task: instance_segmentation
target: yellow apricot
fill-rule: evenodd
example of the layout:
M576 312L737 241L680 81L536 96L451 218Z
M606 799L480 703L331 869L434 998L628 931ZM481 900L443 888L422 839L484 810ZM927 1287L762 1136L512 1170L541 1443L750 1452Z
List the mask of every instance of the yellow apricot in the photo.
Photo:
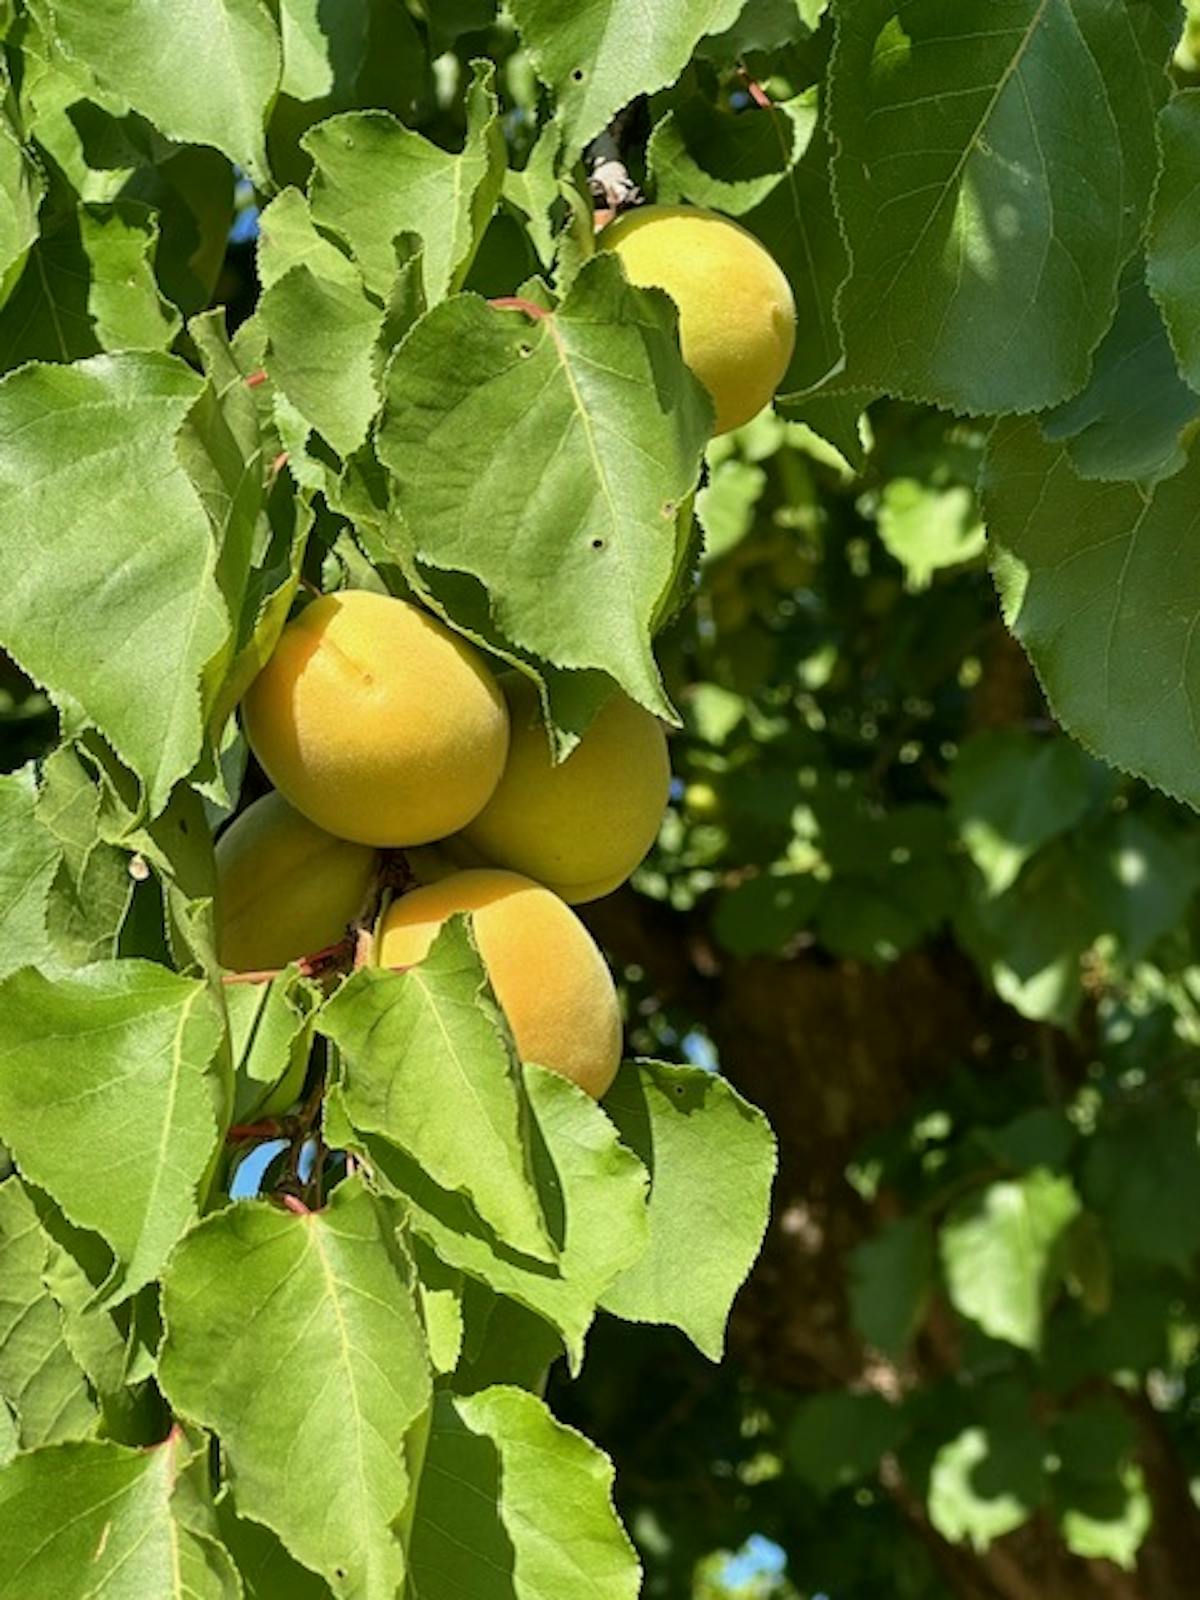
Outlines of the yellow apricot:
M629 877L653 843L668 798L670 767L664 731L657 719L619 691L605 704L565 762L553 766L534 684L514 672L499 680L509 707L511 730L509 753L502 778L488 803L460 837L488 862L533 877L570 903L582 903L610 892Z
M502 772L508 741L508 720L503 697L478 652L430 614L402 600L365 591L347 591L319 597L285 628L274 653L243 701L244 725L252 749L276 787L304 815L337 836L376 846L414 846L444 837L469 823L489 798Z
M472 912L476 943L498 1001L507 1018L521 1058L559 1072L597 1099L610 1087L621 1060L621 1026L616 989L600 951L577 916L551 891L518 874L490 868L462 871L405 894L391 905L383 920L376 955L382 966L410 966L422 961L442 924L456 912Z
M632 284L663 288L678 305L680 345L685 362L709 392L716 408L715 434L721 434L750 421L772 397L789 364L795 341L795 303L788 280L769 252L745 229L712 211L686 206L646 206L624 213L604 230L597 242L617 252Z
M246 808L222 834L216 845L217 888L215 905L219 959L224 966L237 971L272 969L336 943L363 907L377 866L374 849L331 836L292 808L277 792L270 792Z

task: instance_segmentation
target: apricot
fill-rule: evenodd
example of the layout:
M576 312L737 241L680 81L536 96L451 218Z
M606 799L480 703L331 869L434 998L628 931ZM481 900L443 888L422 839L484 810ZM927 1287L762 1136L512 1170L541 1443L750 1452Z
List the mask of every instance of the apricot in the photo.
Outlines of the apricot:
M684 361L709 392L716 410L715 434L725 433L751 420L772 397L790 361L795 341L795 303L789 282L775 260L753 235L728 219L709 210L682 206L646 206L624 213L600 234L599 245L616 251L632 284L664 289L678 306L680 343Z
M331 836L292 808L277 792L270 792L247 807L222 834L215 849L217 874L216 911L218 956L223 966L240 971L278 968L337 942L365 903L376 868L376 853L372 848Z
M422 961L442 924L455 912L471 912L477 946L497 999L506 1016L521 1058L561 1073L597 1099L608 1089L621 1061L621 1024L616 990L603 957L585 927L565 903L547 888L513 872L491 869L461 871L405 894L391 905L382 922L376 955L383 966L410 966Z
M346 591L317 598L284 630L274 653L243 700L244 726L252 749L275 786L304 815L338 837L376 846L420 845L460 830L483 808L501 776L508 744L508 718L503 697L477 650L428 613L400 599L364 591Z
M668 798L670 767L664 731L657 719L620 692L605 704L566 761L554 766L533 683L514 672L500 679L510 713L511 739L503 776L488 803L460 837L487 861L535 879L572 904L604 896L628 878L653 843Z

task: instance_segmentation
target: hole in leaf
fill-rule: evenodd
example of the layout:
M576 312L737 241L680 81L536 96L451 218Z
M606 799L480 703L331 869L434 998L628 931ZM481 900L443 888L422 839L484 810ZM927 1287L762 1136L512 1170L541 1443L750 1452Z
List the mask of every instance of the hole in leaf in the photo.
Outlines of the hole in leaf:
M522 343L517 346L517 353L522 359L532 357L533 351L532 346L527 343Z
M604 548L604 540L599 537L594 537L591 542L591 547L595 550L600 550Z
M583 69L577 68L571 73L572 79L576 82L581 82L584 76Z
M670 520L675 516L677 508L675 503L669 500L664 502L661 510L661 514L664 520Z

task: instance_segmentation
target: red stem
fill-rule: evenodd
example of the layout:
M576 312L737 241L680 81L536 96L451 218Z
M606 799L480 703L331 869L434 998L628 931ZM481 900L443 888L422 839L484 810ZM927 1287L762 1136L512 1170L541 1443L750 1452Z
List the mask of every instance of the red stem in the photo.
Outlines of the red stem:
M226 1131L226 1142L232 1143L250 1139L265 1139L282 1137L284 1129L277 1119L268 1119L256 1123L238 1124L231 1125Z
M246 387L255 388L267 382L268 377L266 370L260 368L248 375L245 379Z
M310 1210L299 1197L285 1192L278 1197L284 1207L296 1215L307 1216L311 1214Z
M533 320L541 320L550 314L546 309L522 297L510 296L491 299L487 302L493 309L509 309L521 311Z
M748 93L754 104L761 108L772 109L774 104L758 82L752 78L744 66L738 68L738 70Z

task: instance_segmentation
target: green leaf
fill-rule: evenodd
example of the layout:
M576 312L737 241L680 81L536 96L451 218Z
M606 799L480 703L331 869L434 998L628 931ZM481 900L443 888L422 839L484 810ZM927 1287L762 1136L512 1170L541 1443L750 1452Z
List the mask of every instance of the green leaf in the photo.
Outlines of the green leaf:
M53 214L33 248L24 271L0 317L0 361L6 369L31 360L68 362L106 350L163 350L169 346L180 328L179 312L160 294L152 262L159 242L159 225L149 208L135 201L72 205Z
M935 1260L933 1238L929 1223L922 1217L904 1217L885 1224L879 1232L856 1246L851 1257L850 1303L854 1325L865 1341L888 1356L902 1357L922 1323L934 1285Z
M380 403L374 372L375 346L383 325L384 311L368 298L361 286L318 276L308 264L299 262L268 288L259 302L258 312L269 341L266 369L290 401L342 456L348 456L364 442Z
M725 1080L702 1069L647 1061L624 1063L603 1104L625 1142L650 1171L649 1247L604 1294L603 1308L630 1321L671 1324L682 1329L713 1362L721 1359L729 1310L760 1249L766 1228L776 1161L775 1141L765 1118Z
M220 1016L204 985L143 961L102 963L52 982L32 969L22 969L0 983L0 1134L25 1176L51 1194L71 1221L98 1232L111 1245L120 1265L110 1286L112 1299L126 1298L152 1279L196 1210L198 1185L213 1152L218 1133L208 1072L221 1036Z
M1115 319L1095 354L1090 382L1081 392L1041 419L1042 433L1052 444L1066 440L1074 469L1083 479L1156 481L1180 470L1187 460L1181 439L1200 416L1200 398L1182 380L1160 312L1146 285L1144 260L1136 255L1125 272Z
M582 1358L583 1341L603 1293L647 1246L646 1173L640 1162L618 1142L616 1131L595 1102L565 1078L533 1064L525 1064L524 1075L534 1125L531 1134L534 1181L559 1257L554 1266L519 1254L499 1241L463 1196L440 1189L415 1161L374 1135L362 1142L378 1180L403 1201L412 1229L445 1262L520 1303L558 1328L576 1370ZM327 1136L335 1145L355 1142L335 1092L326 1099Z
M1044 1494L1044 1476L1037 1435L1024 1428L1005 1429L972 1426L941 1447L932 1465L928 1499L929 1519L944 1538L956 1543L969 1541L977 1550L985 1550L994 1541L1028 1521Z
M647 147L647 161L656 181L658 202L674 204L684 200L732 215L762 242L786 274L795 296L798 337L789 366L777 388L789 397L815 386L832 374L842 359L842 343L834 312L835 294L849 267L830 189L828 144L820 121L817 89L811 89L775 106L737 115L719 111L697 93L684 100L657 123Z
M1097 870L1094 881L1098 910L1105 929L1117 936L1123 960L1132 962L1142 959L1158 939L1182 924L1200 881L1200 862L1189 835L1156 825L1152 817L1126 813L1111 819L1096 841Z
M319 986L302 977L295 968L290 968L267 984L233 985L226 996L235 1083L234 1121L245 1122L282 1113L297 1101L303 1088L316 1015L322 997Z
M295 1561L272 1532L262 1525L239 1517L230 1494L226 1491L216 1502L216 1513L222 1541L233 1556L243 1587L245 1600L329 1600L330 1590L320 1577Z
M949 773L951 812L970 855L984 877L989 895L999 895L1013 885L1026 861L1051 840L1072 830L1097 800L1104 774L1087 754L1067 738L1043 738L1022 729L994 729L977 734L964 741Z
M44 962L49 954L47 926L47 900L59 866L60 852L53 837L42 827L37 815L37 791L33 763L13 773L0 776L0 977L23 965Z
M45 190L45 183L40 171L22 145L6 116L0 116L0 306L6 300L27 252L38 236L38 209Z
M326 1006L318 1026L340 1048L345 1065L342 1094L343 1110L359 1133L380 1135L412 1157L440 1188L466 1194L479 1216L505 1245L546 1262L555 1257L533 1181L527 1144L529 1113L519 1068L504 1018L488 983L465 918L455 917L438 935L424 961L401 975L368 969L355 974Z
M352 262L335 243L315 226L307 199L296 188L286 188L273 198L261 214L256 253L258 274L264 291L268 290L295 267L305 265L320 279L352 287L361 285L361 274Z
M566 13L555 0L514 0L511 8L523 43L542 82L553 90L559 119L564 127L564 144L577 149L598 134L618 110L639 95L665 87L679 75L702 36L723 31L734 23L745 0L679 0L654 17L652 27L639 0L606 0Z
M99 1415L84 1373L66 1341L63 1312L44 1283L52 1245L22 1184L14 1177L0 1184L0 1400L7 1405L15 1421L19 1446L24 1449L89 1434Z
M635 290L625 283L618 261L607 253L584 265L559 310L535 319L464 296L434 308L411 332L392 361L378 445L417 556L435 567L470 573L487 587L497 627L512 643L564 668L604 670L648 709L671 716L650 647L651 620L674 575L676 508L694 485L710 420L709 401L678 355L673 305L658 291Z
M206 1219L178 1246L163 1280L165 1335L158 1368L162 1387L177 1411L218 1432L229 1454L241 1513L272 1528L295 1558L324 1576L336 1596L392 1597L404 1576L403 1554L393 1531L409 1492L404 1435L430 1403L430 1374L412 1297L410 1268L401 1256L379 1203L354 1179L336 1188L325 1210L300 1216L259 1201L242 1202Z
M227 1552L214 1540L197 1532L180 1478L191 1453L179 1429L174 1429L163 1443L147 1450L132 1450L107 1441L60 1444L17 1457L0 1472L0 1547L6 1552L0 1587L2 1600L54 1595L56 1600L84 1600L100 1596L154 1597L163 1600L240 1600L241 1587Z
M1126 7L1096 7L1079 0L1004 0L989 9L986 29L968 26L954 1L841 0L830 78L830 125L836 198L853 267L837 303L848 353L844 386L873 387L978 415L1055 405L1087 382L1090 356L1112 319L1120 270L1139 238L1156 173L1155 112L1167 89L1164 71L1173 41L1174 4L1155 0L1153 39L1144 41Z
M467 93L467 135L460 155L444 150L382 111L349 112L326 121L306 134L302 142L316 165L309 189L312 217L319 228L332 230L347 242L370 291L381 298L389 293L396 273L395 241L402 232L416 232L424 243L425 288L431 304L461 287L500 192L506 162L491 63L476 63Z
M1192 648L1196 617L1200 612L1200 575L1190 557L1189 529L1195 524L1200 455L1194 455L1180 473L1151 487L1083 482L1073 470L1065 446L1044 443L1033 421L1009 418L998 423L989 442L983 477L985 510L1006 621L1032 659L1056 717L1090 751L1196 806L1200 803L1200 770L1196 758L1195 721L1200 693L1200 667Z
M897 1408L876 1393L832 1392L820 1394L803 1401L787 1433L786 1458L799 1477L823 1496L875 1474L881 1457L896 1446L904 1431L903 1419Z
M1124 1125L1105 1129L1090 1143L1084 1168L1083 1192L1088 1204L1101 1214L1108 1238L1117 1256L1189 1270L1200 1247L1200 1156L1195 1115L1167 1108L1131 1119Z
M0 592L0 639L35 681L74 700L143 783L151 812L161 810L175 781L189 771L200 751L202 726L199 684L201 668L227 637L228 623L213 578L213 551L201 505L174 453L174 437L199 392L199 382L184 364L162 355L96 357L70 368L26 367L0 381L0 489L8 514L8 579Z
M129 855L103 840L100 819L101 792L91 779L77 753L65 744L53 752L44 765L42 787L37 806L38 821L57 845L62 858L47 907L47 930L57 958L69 966L81 966L115 956L118 935L132 896L134 882L129 873Z
M1148 281L1163 316L1181 369L1193 390L1200 390L1200 247L1200 220L1195 203L1195 174L1200 155L1200 88L1176 94L1161 112L1162 171L1156 193L1148 240Z
M948 1292L955 1308L991 1336L1032 1351L1040 1345L1054 1247L1082 1207L1071 1180L1038 1168L1016 1180L997 1182L953 1209L942 1226L939 1243Z
M1089 842L1062 838L1036 856L1012 887L995 897L980 889L958 910L957 929L960 939L992 981L998 994L1027 1018L1070 1026L1082 999L1081 960L1084 953L1104 929L1094 863Z
M1135 1567L1137 1553L1154 1519L1140 1467L1134 1459L1137 1441L1131 1419L1114 1400L1103 1398L1071 1409L1056 1422L1052 1438L1059 1465L1053 1480L1054 1501L1066 1546L1083 1559L1111 1561L1129 1571Z
M144 115L170 139L215 146L262 184L268 177L263 131L267 112L278 86L281 68L279 38L269 10L262 0L193 0L164 14L157 0L52 0L57 41L68 56L85 64L105 91ZM164 62L178 63L178 70L164 71Z
M411 1547L412 1587L425 1600L559 1600L584 1593L610 1600L633 1600L642 1590L638 1560L612 1506L612 1468L607 1458L578 1433L556 1422L539 1399L519 1389L496 1386L469 1397L438 1396L417 1502Z
M713 931L723 947L738 956L777 952L802 929L810 925L825 890L824 884L810 873L772 871L749 878L719 896L713 914Z
M906 588L916 593L929 587L934 572L974 560L985 549L985 533L974 494L963 484L939 488L910 477L892 478L883 488L878 515L879 535L886 548L905 569Z

